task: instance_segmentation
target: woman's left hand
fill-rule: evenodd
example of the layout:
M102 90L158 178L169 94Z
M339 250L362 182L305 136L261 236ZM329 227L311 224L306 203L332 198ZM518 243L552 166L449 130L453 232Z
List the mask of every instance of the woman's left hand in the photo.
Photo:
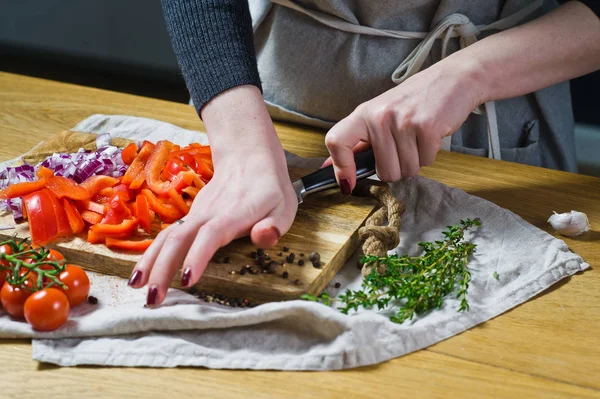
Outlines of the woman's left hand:
M326 164L332 163L342 192L348 196L356 184L354 153L371 146L375 155L377 172L381 180L389 182L417 174L421 167L432 164L440 147L443 138L455 132L479 104L484 96L477 88L478 69L476 63L454 65L450 57L411 77L401 84L377 97L358 106L355 111L335 125L326 135L325 143L331 155L331 159Z

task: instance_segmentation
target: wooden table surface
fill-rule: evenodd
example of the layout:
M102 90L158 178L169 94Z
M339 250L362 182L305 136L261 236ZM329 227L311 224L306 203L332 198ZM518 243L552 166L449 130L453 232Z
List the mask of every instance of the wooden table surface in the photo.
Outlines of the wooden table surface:
M600 179L456 154L440 153L434 166L427 168L422 174L496 203L515 212L531 223L553 234L546 221L553 211L565 212L574 209L588 214L593 230L579 239L564 239L572 250L580 255L591 265L591 269L567 280L519 307L468 331L431 347L379 365L341 372L287 372L231 371L184 368L178 369L136 369L91 367L61 368L32 361L30 341L0 340L0 397L4 398L77 397L177 397L184 395L219 398L304 397L393 397L415 395L419 397L512 397L521 398L544 397L600 397L600 204ZM73 127L76 123L94 113L132 115L158 119L190 129L202 130L202 125L192 108L185 105L4 73L0 73L0 162L14 157L35 145L49 135ZM277 124L277 130L285 148L302 156L324 156L323 132Z

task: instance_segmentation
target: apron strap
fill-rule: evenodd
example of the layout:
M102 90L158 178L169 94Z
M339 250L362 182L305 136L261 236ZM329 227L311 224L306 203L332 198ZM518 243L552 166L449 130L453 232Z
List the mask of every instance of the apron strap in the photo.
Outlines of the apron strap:
M329 27L350 33L401 39L423 39L393 72L391 77L394 84L400 84L411 76L420 71L431 51L432 47L436 40L442 40L441 60L446 57L448 41L452 38L460 37L460 49L464 48L476 42L478 33L491 30L504 30L514 26L540 8L545 0L537 0L518 11L504 18L487 25L474 25L465 14L456 13L448 15L437 24L431 32L415 32L378 29L350 22L320 11L309 10L297 4L291 0L271 0L271 2L300 12ZM487 102L483 111L479 105L473 112L477 114L486 114L488 122L488 136L489 158L500 159L500 148L495 106L493 102ZM450 151L451 135L442 140L441 150Z

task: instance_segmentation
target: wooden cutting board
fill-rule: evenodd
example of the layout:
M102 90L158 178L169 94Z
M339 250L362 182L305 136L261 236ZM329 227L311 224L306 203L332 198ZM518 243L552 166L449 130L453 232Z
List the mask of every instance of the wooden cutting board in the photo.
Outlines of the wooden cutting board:
M244 298L258 303L296 299L305 293L318 294L324 290L341 267L358 247L357 231L375 208L375 200L368 198L344 197L335 189L308 197L299 207L295 221L289 232L283 237L275 248L265 251L274 261L284 260L292 251L296 256L293 264L285 263L277 268L276 274L252 274L248 272L242 275L238 272L247 265L258 267L256 261L251 258L251 252L257 250L248 239L237 240L220 250L208 266L195 290L213 294L221 294L229 298ZM82 236L48 245L61 251L70 263L75 263L91 271L128 278L140 255L110 250L103 245L91 245ZM23 156L29 163L36 163L55 152L75 152L80 148L95 149L94 134L80 132L62 132L40 144ZM9 239L16 233L21 238L29 236L28 223L22 223L13 230L0 231L0 239ZM321 268L315 268L308 259L310 252L319 252L321 259ZM290 179L297 178L311 171L290 168ZM0 225L14 224L11 214L2 214L0 218ZM126 146L131 141L124 139L114 139L113 145ZM180 276L178 272L171 286L179 289ZM216 262L225 257L230 257L230 263ZM305 260L304 267L297 264L299 259ZM283 272L287 272L288 277L284 279ZM288 252L283 251L284 247L290 248Z

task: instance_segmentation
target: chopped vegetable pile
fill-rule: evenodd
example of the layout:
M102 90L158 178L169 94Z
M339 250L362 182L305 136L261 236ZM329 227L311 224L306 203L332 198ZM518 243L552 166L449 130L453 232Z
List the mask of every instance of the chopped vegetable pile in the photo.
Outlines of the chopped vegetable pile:
M90 284L87 274L81 267L67 263L63 255L58 251L30 245L25 241L8 240L0 243L0 301L2 308L14 319L24 319L37 331L51 331L57 329L67 321L71 308L78 306L88 299Z
M12 210L16 222L28 220L32 242L42 245L57 239L85 233L90 243L102 243L111 248L134 251L144 251L151 243L156 233L188 213L193 199L213 176L213 167L210 147L195 143L183 148L168 141L134 143L121 150L111 145L102 134L95 143L102 148L95 152L80 151L74 154L55 154L35 166L27 165L7 169L0 173L0 199L5 202L4 208Z

